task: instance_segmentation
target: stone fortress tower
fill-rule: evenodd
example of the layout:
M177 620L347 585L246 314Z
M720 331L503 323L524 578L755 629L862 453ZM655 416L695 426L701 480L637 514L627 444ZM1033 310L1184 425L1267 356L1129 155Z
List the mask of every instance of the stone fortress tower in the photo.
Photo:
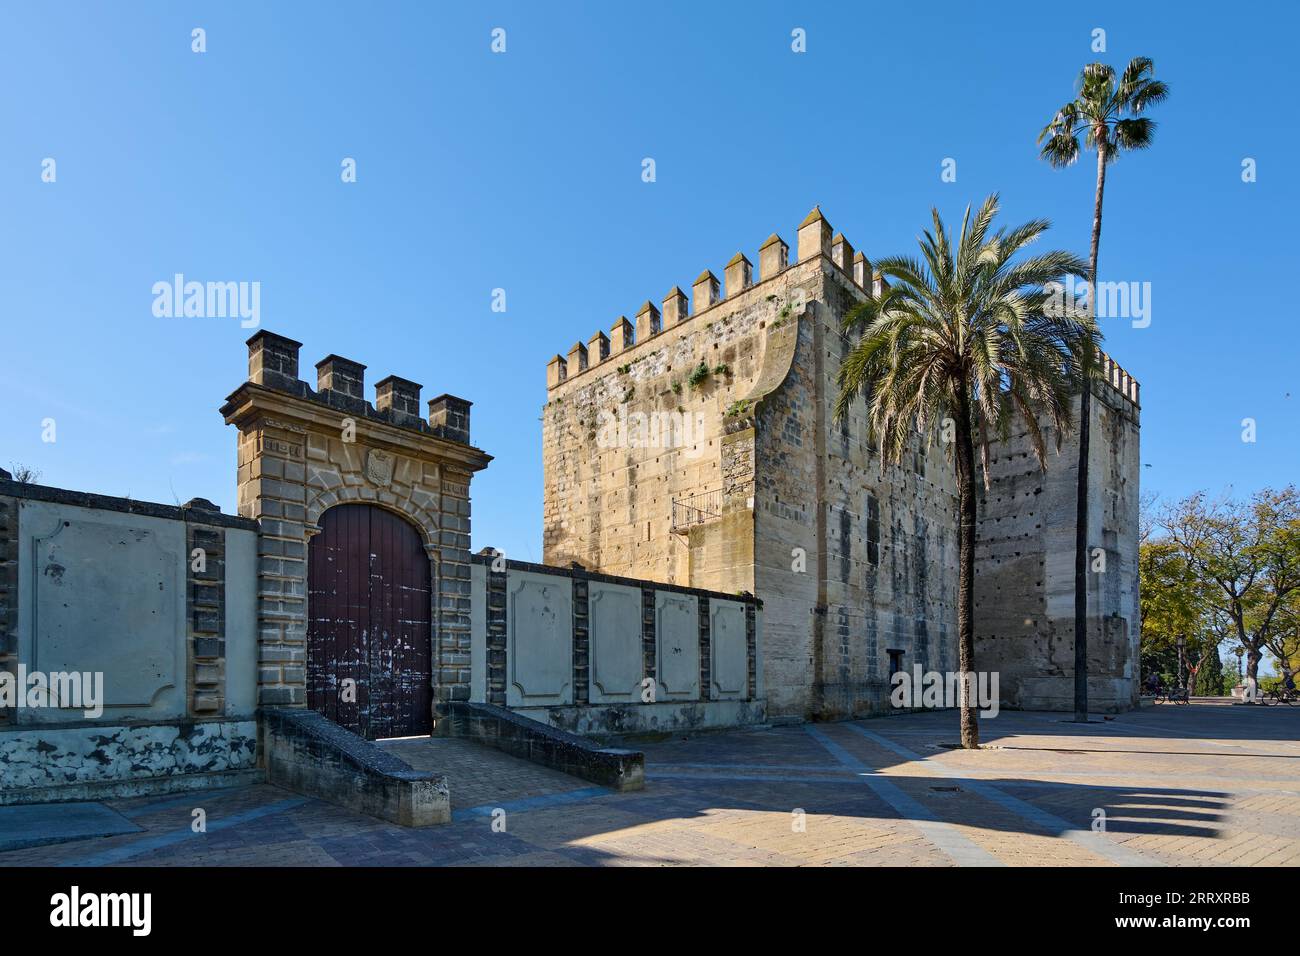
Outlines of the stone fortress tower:
M625 317L549 361L544 419L544 563L727 592L749 591L764 601L762 655L769 716L838 718L888 710L889 676L896 669L956 670L956 482L941 447L919 437L901 465L884 467L869 442L862 403L841 423L832 414L839 364L852 343L839 331L842 317L875 281L869 262L814 209L798 228L795 262L776 233L760 247L758 274L740 252L725 267L722 283L706 269L687 294L674 286L658 307L647 300L630 323ZM976 667L999 673L1003 706L1070 710L1073 690L1073 552L1077 447L1067 440L1042 473L1022 432L991 451L991 487L981 502L976 574ZM1138 691L1137 533L1139 450L1139 383L1103 355L1104 382L1094 386L1091 459L1093 547L1104 550L1104 570L1090 577L1090 698L1094 711L1133 707Z

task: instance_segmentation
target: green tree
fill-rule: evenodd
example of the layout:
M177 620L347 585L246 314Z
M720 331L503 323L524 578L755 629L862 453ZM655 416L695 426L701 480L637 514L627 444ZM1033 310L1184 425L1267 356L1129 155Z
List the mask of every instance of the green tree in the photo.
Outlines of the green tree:
M1132 59L1118 80L1113 68L1103 63L1090 63L1081 70L1076 98L1065 104L1040 134L1041 157L1058 168L1074 164L1080 155L1080 134L1084 135L1084 148L1097 150L1097 170L1089 265L1089 305L1096 319L1098 260L1107 165L1124 151L1147 148L1153 140L1155 125L1149 118L1137 115L1168 97L1167 85L1153 78L1153 61L1145 56ZM1087 684L1087 605L1089 460L1091 387L1081 388L1079 423L1079 459L1077 485L1075 580L1075 720L1088 721ZM1093 372L1092 347L1087 348L1082 359L1085 380L1090 380Z
M1217 646L1214 653L1207 655L1199 665L1195 677L1192 693L1198 696L1218 697L1224 695L1224 672Z
M1279 609L1274 625L1264 639L1264 645L1275 658L1282 680L1300 673L1300 590L1292 593Z
M1300 492L1292 485L1280 491L1262 489L1246 502L1225 498L1210 502L1203 493L1194 495L1170 507L1160 520L1195 576L1204 582L1214 625L1245 649L1246 677L1258 680L1258 667L1265 648L1293 625L1292 609L1300 598Z
M965 688L974 680L974 551L976 520L976 444L980 449L986 488L989 436L1007 436L1012 417L1022 417L1042 468L1047 460L1041 419L1051 424L1058 447L1063 432L1069 430L1069 403L1081 380L1077 357L1097 332L1086 312L1050 309L1051 286L1070 276L1083 276L1087 263L1064 250L1019 257L1023 250L1050 227L1043 219L991 233L998 206L997 194L987 197L973 219L968 206L954 246L937 210L932 210L933 228L918 239L921 257L895 256L879 260L880 287L844 316L844 331L858 336L840 367L835 415L841 420L858 397L865 397L870 431L884 462L898 463L920 432L933 437L932 424L941 423L956 473L959 503L959 584L958 603L959 664ZM978 748L979 734L974 702L964 693L961 710L962 746Z
M1139 545L1140 615L1142 649L1164 684L1172 684L1180 673L1184 687L1192 693L1194 673L1199 684L1202 669L1218 658L1219 648L1226 634L1222 626L1216 627L1207 582L1196 573L1175 542L1168 538L1150 537ZM1212 696L1219 696L1216 682Z

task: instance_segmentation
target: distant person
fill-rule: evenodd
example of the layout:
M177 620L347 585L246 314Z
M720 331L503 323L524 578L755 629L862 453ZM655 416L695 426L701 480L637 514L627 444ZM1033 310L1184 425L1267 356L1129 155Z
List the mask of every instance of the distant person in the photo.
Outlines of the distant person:
M1149 695L1154 696L1158 694L1160 687L1160 681L1159 676L1153 672L1149 674L1146 683L1147 691Z

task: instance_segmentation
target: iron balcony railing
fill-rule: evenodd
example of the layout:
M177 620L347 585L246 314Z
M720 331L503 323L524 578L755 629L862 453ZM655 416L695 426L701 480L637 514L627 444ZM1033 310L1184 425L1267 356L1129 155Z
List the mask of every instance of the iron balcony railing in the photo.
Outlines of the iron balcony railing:
M705 492L672 501L672 532L677 533L684 533L691 527L722 516L724 493L722 489Z

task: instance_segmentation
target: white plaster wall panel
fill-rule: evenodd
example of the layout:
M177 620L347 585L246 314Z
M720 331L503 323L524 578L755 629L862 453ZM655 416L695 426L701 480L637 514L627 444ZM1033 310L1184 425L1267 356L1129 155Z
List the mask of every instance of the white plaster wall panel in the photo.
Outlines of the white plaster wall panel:
M550 705L573 703L572 625L572 581L567 577L511 571L507 580L508 628L507 664L509 675L507 683L507 706Z
M656 591L656 604L657 700L699 699L700 670L698 601L696 597L673 592Z
M23 567L19 600L19 658L30 671L103 673L104 720L168 718L185 714L186 609L185 592L185 524L147 516L88 509L50 502L24 501L20 507L19 529ZM18 723L85 720L82 709L18 709Z
M745 696L748 679L748 658L745 613L744 605L737 602L711 600L709 604L712 699L737 699Z
M644 669L641 605L641 593L638 588L591 581L589 585L589 615L591 678L590 699L592 703L639 702Z

